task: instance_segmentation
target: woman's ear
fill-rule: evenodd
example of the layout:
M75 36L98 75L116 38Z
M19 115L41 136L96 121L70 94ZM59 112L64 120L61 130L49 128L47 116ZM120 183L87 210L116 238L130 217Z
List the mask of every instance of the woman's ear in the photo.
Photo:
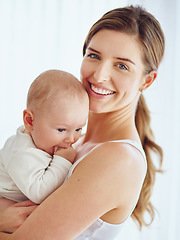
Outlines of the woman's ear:
M141 92L146 89L153 83L157 76L157 70L152 70L150 73L145 76L145 81L141 88L140 89Z
M33 114L29 109L25 109L23 112L23 119L25 128L29 131L31 131L33 128Z

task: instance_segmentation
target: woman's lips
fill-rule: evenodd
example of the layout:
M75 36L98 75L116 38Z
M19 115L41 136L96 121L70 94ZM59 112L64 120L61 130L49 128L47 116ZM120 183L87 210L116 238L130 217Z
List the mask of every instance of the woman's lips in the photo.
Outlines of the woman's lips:
M108 89L102 88L89 82L90 89L91 89L93 93L94 91L94 93L102 96L106 96L111 95L115 93L116 92Z

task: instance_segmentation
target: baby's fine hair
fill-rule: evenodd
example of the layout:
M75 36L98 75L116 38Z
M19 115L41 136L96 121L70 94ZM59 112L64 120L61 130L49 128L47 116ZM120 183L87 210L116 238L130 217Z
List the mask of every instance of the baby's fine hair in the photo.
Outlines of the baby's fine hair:
M27 97L27 108L31 108L33 107L40 108L46 103L52 99L54 100L57 97L68 98L73 100L73 98L77 97L81 100L83 100L88 97L87 92L86 92L84 87L81 83L76 77L69 73L61 70L47 70L39 75L32 83L29 89Z

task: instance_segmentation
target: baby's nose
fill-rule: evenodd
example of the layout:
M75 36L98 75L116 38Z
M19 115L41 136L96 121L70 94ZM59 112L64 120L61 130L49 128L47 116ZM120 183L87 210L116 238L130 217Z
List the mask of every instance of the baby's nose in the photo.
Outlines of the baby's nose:
M64 142L66 143L70 143L71 144L75 142L75 138L73 134L71 134L65 138Z

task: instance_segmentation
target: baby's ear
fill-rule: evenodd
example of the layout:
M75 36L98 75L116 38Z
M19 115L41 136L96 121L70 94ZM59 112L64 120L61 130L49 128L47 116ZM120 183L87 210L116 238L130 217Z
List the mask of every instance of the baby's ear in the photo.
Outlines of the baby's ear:
M145 81L140 90L141 91L146 89L153 83L157 76L157 70L152 70L150 73L145 76Z
M33 114L29 109L25 109L23 112L23 119L25 128L29 131L31 131L33 128Z

